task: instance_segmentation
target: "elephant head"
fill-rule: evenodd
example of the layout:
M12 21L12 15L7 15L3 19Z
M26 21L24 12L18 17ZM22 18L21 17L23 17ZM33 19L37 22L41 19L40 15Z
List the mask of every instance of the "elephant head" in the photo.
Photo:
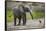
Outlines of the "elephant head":
M22 6L22 7L25 13L26 12L30 12L30 14L33 20L33 16L29 8L27 7Z

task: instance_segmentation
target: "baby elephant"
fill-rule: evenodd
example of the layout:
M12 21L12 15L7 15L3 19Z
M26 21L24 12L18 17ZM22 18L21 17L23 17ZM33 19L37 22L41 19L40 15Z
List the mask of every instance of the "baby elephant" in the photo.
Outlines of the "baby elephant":
M21 24L21 18L23 18L23 25L27 24L26 23L26 12L30 12L30 13L32 17L33 20L33 17L30 11L27 7L25 7L22 5L18 7L16 7L13 9L14 19L14 24L16 27L16 18L20 19L19 20L18 26L19 25Z

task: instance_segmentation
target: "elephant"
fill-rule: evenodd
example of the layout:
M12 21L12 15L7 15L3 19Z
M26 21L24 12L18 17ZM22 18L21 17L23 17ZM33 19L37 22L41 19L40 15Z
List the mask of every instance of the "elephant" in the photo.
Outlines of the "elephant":
M14 24L16 27L16 18L20 19L19 20L18 26L19 25L21 24L21 18L23 18L23 25L27 24L26 23L26 12L30 12L31 17L32 15L32 20L33 18L32 14L28 8L23 6L24 5L21 5L18 7L13 8L14 20Z

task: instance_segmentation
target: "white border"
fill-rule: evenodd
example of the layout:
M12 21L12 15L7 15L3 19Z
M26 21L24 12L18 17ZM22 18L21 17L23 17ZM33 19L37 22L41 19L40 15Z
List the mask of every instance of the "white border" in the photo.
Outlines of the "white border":
M5 0L0 0L0 31L5 31ZM46 31L46 29L31 29L31 30L19 30L19 31ZM32 2L45 2L45 0L27 0L27 1L32 1ZM21 1L25 1L25 0L21 0ZM46 13L46 10L45 10L45 13ZM46 17L45 20L46 20ZM46 14L45 15L46 16ZM46 21L45 22L46 23ZM16 1L17 1L17 0ZM20 1L20 0L19 0ZM45 8L46 9L46 8ZM46 25L45 26L46 26Z
M37 2L45 2L45 0L16 0L17 1L26 1ZM14 0L12 0L14 1L16 1Z

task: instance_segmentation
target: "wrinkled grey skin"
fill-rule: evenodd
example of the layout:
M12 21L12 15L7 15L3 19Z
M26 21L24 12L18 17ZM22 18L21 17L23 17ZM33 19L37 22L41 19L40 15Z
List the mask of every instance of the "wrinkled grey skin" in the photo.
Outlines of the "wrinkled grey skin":
M17 16L22 16L24 12L19 8L17 7L18 8L14 8L13 11L14 15Z
M26 12L30 12L30 14L32 17L33 20L33 17L30 11L27 7L21 6L17 7L16 6L13 10L14 18L14 25L16 25L16 18L20 19L19 20L18 26L19 24L20 26L21 20L22 17L23 19L23 25L27 24L26 23Z

